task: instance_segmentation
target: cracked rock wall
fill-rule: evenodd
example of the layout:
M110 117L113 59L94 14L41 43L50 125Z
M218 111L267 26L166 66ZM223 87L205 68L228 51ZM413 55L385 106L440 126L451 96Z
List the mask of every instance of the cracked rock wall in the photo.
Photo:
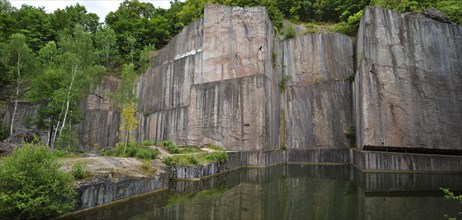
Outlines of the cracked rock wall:
M361 20L357 48L357 57L359 64L355 79L355 94L357 141L358 148L362 149L366 146L455 150L462 150L462 27L454 24L442 23L423 16L419 14L409 13L402 14L379 8L367 8Z

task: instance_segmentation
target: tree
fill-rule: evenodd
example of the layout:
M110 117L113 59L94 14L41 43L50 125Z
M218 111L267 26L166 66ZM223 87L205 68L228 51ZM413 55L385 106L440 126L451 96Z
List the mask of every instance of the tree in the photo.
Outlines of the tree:
M136 70L139 66L138 64L140 53L145 45L155 45L156 47L160 47L166 44L171 37L170 27L171 27L170 21L164 17L165 11L164 9L157 9L150 3L140 2L136 0L132 1L127 0L121 3L117 11L109 13L106 18L106 24L115 31L117 38L117 44L120 54L126 62L130 62L135 63Z
M122 110L122 123L120 129L121 133L125 133L124 150L124 154L125 154L127 146L130 140L130 132L132 132L138 126L138 122L135 117L136 109L135 104L136 103L132 102L125 106Z
M104 27L98 30L95 35L95 42L97 47L99 51L100 58L101 58L106 68L108 68L110 63L110 61L114 60L114 56L116 56L116 48L115 50L116 42L116 35L114 31L114 30L107 26L104 26Z
M21 91L23 84L27 79L29 74L30 76L35 65L35 55L26 43L26 37L22 34L17 33L11 36L3 51L4 53L2 57L3 64L7 67L7 71L11 77L15 79L15 93L14 97L15 101L10 126L10 134L14 134L14 125L16 113L17 111L18 101L23 95Z
M59 162L56 156L48 147L41 145L36 146L28 144L14 151L13 155L9 157L5 157L0 164L0 216L6 219L48 219L60 216L73 210L75 202L75 193L73 186L72 176L59 170L60 166Z
M27 5L23 5L20 9L16 11L12 14L17 22L16 24L17 32L24 34L26 37L27 42L34 52L38 51L42 47L49 41L54 39L54 36L51 23L51 19L50 15L45 12L43 8L37 8Z
M96 14L92 13L88 13L85 7L81 5L77 4L72 6L68 6L64 9L58 9L51 15L51 19L53 26L54 32L63 32L66 34L72 33L76 25L80 25L84 31L94 33L96 32L99 25L99 18Z
M74 29L73 33L65 35L58 42L58 48L52 42L39 52L41 58L44 66L44 73L36 78L34 81L35 86L31 89L30 96L32 100L40 103L40 108L35 123L40 126L48 128L50 136L49 144L53 148L56 141L66 127L80 120L78 108L78 103L85 93L89 91L91 85L101 79L102 74L106 70L101 66L96 64L97 56L90 33L84 31L79 24Z
M124 154L130 138L129 134L137 127L138 123L135 117L136 107L136 96L134 92L134 83L137 76L134 70L134 64L127 64L122 67L121 76L121 82L116 92L110 95L110 97L114 104L115 104L116 110L122 113L122 123L120 129L119 129L121 133L125 134L124 147Z

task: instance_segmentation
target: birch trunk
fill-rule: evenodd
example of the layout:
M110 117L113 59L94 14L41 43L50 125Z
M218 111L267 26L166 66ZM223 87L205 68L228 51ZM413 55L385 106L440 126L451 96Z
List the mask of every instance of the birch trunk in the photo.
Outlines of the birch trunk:
M15 117L17 110L18 99L20 87L20 79L21 75L20 68L21 58L19 53L18 52L17 63L17 73L16 88L16 92L15 103L13 112L11 121L10 130L10 135L12 135L14 130L14 125Z

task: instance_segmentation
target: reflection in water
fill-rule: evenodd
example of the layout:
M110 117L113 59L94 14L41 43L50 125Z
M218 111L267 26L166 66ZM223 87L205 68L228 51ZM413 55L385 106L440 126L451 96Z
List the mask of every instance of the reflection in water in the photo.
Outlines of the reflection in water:
M282 165L266 168L250 168L232 172L197 182L172 182L172 190L160 192L148 197L132 200L126 203L94 211L78 216L72 219L131 219L135 220L154 219L444 219L444 214L455 216L460 207L457 201L445 199L439 187L449 187L453 190L462 190L462 176L456 175L397 174L389 173L363 173L347 166L324 166Z

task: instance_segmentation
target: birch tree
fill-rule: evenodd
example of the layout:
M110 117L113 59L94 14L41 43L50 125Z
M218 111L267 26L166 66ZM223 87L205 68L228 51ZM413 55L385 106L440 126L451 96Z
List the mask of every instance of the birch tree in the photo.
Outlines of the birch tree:
M24 93L21 90L28 78L28 76L32 74L32 70L35 62L35 56L31 49L28 46L26 42L26 37L22 34L16 33L11 36L5 47L3 51L2 62L7 68L7 73L14 83L15 87L14 100L14 107L11 118L9 131L12 135L14 132L14 126L18 105L18 100L22 98Z
M46 45L39 53L43 63L44 68L44 72L35 79L33 88L30 93L34 100L41 103L36 121L36 125L40 125L49 129L49 144L53 149L57 140L66 128L71 128L70 124L76 124L80 118L80 114L78 108L78 103L90 89L91 85L101 80L102 73L104 73L104 67L96 64L97 60L97 56L90 33L84 31L82 27L77 25L72 34L62 36L56 47L51 43Z

